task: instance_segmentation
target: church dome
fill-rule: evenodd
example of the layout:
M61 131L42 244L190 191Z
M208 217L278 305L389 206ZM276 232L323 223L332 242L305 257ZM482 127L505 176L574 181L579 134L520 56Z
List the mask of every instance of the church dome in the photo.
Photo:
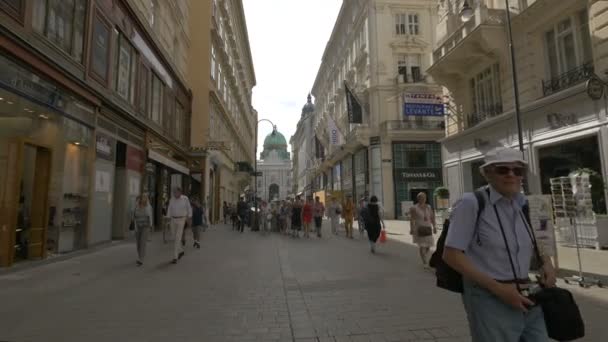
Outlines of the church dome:
M270 149L280 147L286 147L287 143L285 137L279 132L278 132L275 127L271 133L267 135L264 141L264 149Z
M261 159L266 160L274 152L276 152L276 156L281 160L290 160L290 154L287 150L287 142L283 134L278 131L275 126L272 132L266 136L264 141L263 150L261 154Z
M307 98L307 102L302 109L302 115L303 115L314 112L315 108L313 103L312 102L312 98L310 93Z

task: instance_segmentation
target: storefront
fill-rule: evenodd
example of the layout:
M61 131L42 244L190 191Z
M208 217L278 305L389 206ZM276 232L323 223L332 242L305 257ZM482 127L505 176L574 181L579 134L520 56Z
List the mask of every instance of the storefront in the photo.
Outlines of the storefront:
M342 189L341 165L341 162L338 162L333 168L332 170L333 174L332 181L333 179L333 190L336 191L341 191Z
M395 142L393 145L393 171L395 190L395 209L396 217L402 217L401 203L404 201L410 201L415 202L418 193L426 193L429 203L434 207L433 198L434 189L442 185L441 152L440 144L432 142Z
M349 155L342 160L342 189L345 196L354 194L353 177L353 155Z
M0 266L8 266L20 260L45 258L49 253L61 253L87 247L87 228L93 146L93 130L95 119L94 107L83 101L67 90L5 57L0 57L0 224L3 228L0 232Z
M357 152L356 152L353 158L354 160L354 171L353 169L354 177L354 199L358 200L363 197L367 190L367 185L369 181L368 176L368 168L367 153L367 149L363 149Z

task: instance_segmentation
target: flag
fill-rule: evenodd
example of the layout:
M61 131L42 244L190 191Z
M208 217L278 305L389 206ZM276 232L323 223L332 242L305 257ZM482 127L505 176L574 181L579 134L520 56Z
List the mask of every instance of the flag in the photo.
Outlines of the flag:
M332 146L336 146L340 145L340 136L341 134L338 128L336 123L331 116L328 116L328 129L330 144Z
M346 80L344 83L346 96L345 96L347 104L347 109L348 113L349 123L355 123L360 124L362 123L363 109L361 104L348 86Z

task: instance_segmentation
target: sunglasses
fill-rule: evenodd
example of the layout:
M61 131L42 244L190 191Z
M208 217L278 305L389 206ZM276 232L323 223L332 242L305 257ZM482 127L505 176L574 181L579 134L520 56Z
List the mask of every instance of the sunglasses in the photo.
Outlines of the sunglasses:
M494 172L499 175L507 175L511 172L516 176L520 177L525 175L525 168L521 167L517 167L499 166L495 166L494 168Z

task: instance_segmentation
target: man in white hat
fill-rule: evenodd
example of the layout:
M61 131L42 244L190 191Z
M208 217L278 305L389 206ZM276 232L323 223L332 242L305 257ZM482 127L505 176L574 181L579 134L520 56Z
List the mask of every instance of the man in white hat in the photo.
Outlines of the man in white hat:
M468 318L473 342L517 342L521 341L532 342L549 341L541 308L535 304L527 294L534 286L528 276L533 252L532 231L527 223L522 209L526 203L526 198L521 192L521 184L527 170L528 163L523 159L520 151L507 148L499 148L489 151L485 156L485 163L480 167L480 171L489 184L482 192L485 199L483 208L479 211L480 205L474 193L466 193L453 209L450 219L450 226L446 240L443 258L446 263L463 275L463 302ZM542 283L550 288L555 285L555 273L550 258L543 257Z

